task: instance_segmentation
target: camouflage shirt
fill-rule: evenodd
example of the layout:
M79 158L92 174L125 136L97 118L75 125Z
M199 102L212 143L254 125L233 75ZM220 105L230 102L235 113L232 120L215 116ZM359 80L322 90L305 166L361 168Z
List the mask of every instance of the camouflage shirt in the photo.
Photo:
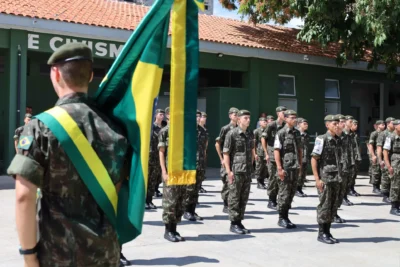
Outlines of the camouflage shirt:
M300 132L300 137L303 151L302 158L302 164L305 164L309 162L309 153L310 155L309 148L309 144L310 136L308 132L306 131L304 132Z
M206 168L206 152L208 140L208 133L206 129L199 125L197 127L197 170L205 170Z
M392 134L387 137L384 144L383 149L389 151L389 158L391 165L394 169L396 173L400 173L400 137L397 133L393 132Z
M162 128L159 133L158 140L158 149L160 149L162 147L166 148L165 149L165 154L164 152L166 168L167 170L168 162L168 153L169 135L169 123L168 125Z
M299 131L295 129L290 129L286 124L282 129L278 131L275 137L274 150L280 150L280 157L283 170L295 170L300 168L299 156L299 152L302 148L301 147L302 145L300 141L299 135Z
M380 131L373 131L370 135L370 137L368 143L372 145L373 146L373 150L376 156L377 141ZM367 150L368 155L369 154L369 150Z
M342 133L340 136L337 137L340 139L341 147L340 146L341 152L341 158L340 163L341 171L348 173L351 165L351 158L353 154L353 151L351 145L351 137L347 134L343 132Z
M14 140L19 140L20 136L24 129L24 126L22 126L18 127L15 131L15 133L13 137Z
M261 139L262 135L266 130L266 128L258 127L260 128L255 129L254 132L254 136L256 152L258 156L263 157L265 156L264 149L263 150Z
M318 136L315 141L315 144L311 155L318 160L318 166L319 174L321 179L324 183L337 182L341 182L339 173L340 169L341 153L341 141L336 135L332 136L328 131L326 134Z
M351 151L350 160L350 166L354 166L356 162L356 153L355 155L356 149L354 139L354 133L351 131L347 131L346 129L342 132L349 136L350 146Z
M159 153L158 149L159 137L159 133L162 128L155 123L153 123L153 125L150 143L149 158L149 165L154 165L156 166L160 164L159 161Z
M49 128L37 119L33 119L30 123L25 126L20 138L26 140L23 149L20 145L18 151L7 172L12 176L19 174L41 189L42 193L40 220L39 224L40 232L39 252L38 256L41 266L117 266L120 250L117 234L111 224L94 199L62 147ZM56 104L67 111L77 124L97 154L107 170L113 183L116 184L127 178L129 173L130 157L128 150L129 144L123 133L118 126L97 110L85 94L81 93L73 93L59 99Z
M359 137L357 133L352 131L351 134L352 139L353 143L353 147L354 151L353 153L354 155L355 161L360 162L362 161L361 153L360 151L359 144L360 142Z
M267 127L265 131L263 132L262 137L263 138L267 141L267 150L269 158L271 162L275 162L274 155L274 148L275 136L277 132L285 126L285 122L281 122L283 123L280 125L278 124L277 119L276 121L270 122Z
M231 130L237 127L236 125L229 124L222 127L219 135L216 140L217 141L218 141L221 147L222 148L223 148L225 141L226 136L230 130Z
M385 130L381 132L380 131L376 142L376 146L384 147L383 146L387 137L391 135L394 132L392 132L387 129Z
M250 174L252 170L252 150L254 147L254 140L253 133L247 129L244 133L240 127L236 127L236 128L228 132L224 144L223 153L228 153L230 157L230 166L233 173L241 173Z

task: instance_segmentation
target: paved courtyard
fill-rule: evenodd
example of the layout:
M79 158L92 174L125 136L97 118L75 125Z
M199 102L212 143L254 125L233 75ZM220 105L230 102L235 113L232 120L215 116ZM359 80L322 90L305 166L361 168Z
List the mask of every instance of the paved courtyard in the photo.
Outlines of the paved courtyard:
M358 177L356 190L364 196L349 198L356 204L351 207L342 207L338 214L348 221L344 224L333 224L332 234L341 240L340 244L326 245L316 241L318 228L315 208L318 202L317 193L313 183L308 183L304 191L310 196L306 198L295 197L290 214L291 221L299 225L297 229L291 230L283 229L277 226L278 212L267 209L266 191L258 189L253 183L244 223L246 227L253 232L249 235L235 235L229 232L228 216L222 212L222 203L220 196L221 183L217 176L218 171L210 168L204 188L209 192L200 196L200 205L196 211L206 219L202 222L190 223L184 220L177 229L188 241L179 243L170 243L163 238L164 226L161 220L161 210L146 212L142 236L123 246L123 252L134 266L225 266L230 267L259 266L296 267L361 266L400 267L400 218L389 214L389 206L381 202L382 198L371 193L372 188L368 183L368 177ZM22 260L18 253L18 243L15 222L13 181L7 177L0 177L0 200L2 212L0 218L0 266L11 267L22 266ZM160 208L161 199L157 199L153 202Z

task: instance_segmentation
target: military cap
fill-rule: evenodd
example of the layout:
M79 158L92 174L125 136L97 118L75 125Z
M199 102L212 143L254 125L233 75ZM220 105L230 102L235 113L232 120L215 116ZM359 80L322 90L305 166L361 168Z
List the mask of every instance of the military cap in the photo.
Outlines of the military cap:
M297 119L298 123L300 123L307 122L308 124L308 120L304 118L299 118Z
M52 54L48 60L47 64L50 65L55 65L53 64L68 62L73 61L84 60L93 61L93 58L91 49L86 45L82 43L67 43L69 44L65 44L60 47Z
M269 115L266 117L268 121L269 120L272 119L273 121L274 117L275 116Z
M170 113L170 108L168 107L165 109L165 113L168 114Z
M396 120L396 119L392 117L388 117L385 121L385 122L389 123Z
M198 110L196 111L196 115L200 115L201 117L201 112L202 111Z
M297 116L297 115L296 111L292 110L285 110L284 113L285 116L293 115Z
M394 120L393 123L393 125L399 125L400 124L400 120Z
M240 112L239 111L237 108L233 107L232 106L229 110L229 114L236 113Z
M337 119L340 121L341 120L346 120L346 117L345 116L341 114L338 114L334 116L338 118Z
M247 110L240 110L238 113L239 118L241 116L249 115L250 117L251 113Z
M203 117L207 117L207 114L205 112L201 112L201 116Z
M28 113L26 113L25 116L25 118L32 118L32 114Z
M332 115L328 115L326 116L325 116L324 120L325 122L332 121L337 121L338 123L339 119L336 117L338 116Z
M165 111L161 109L156 109L155 113L158 114L160 113L165 114Z
M346 120L354 120L354 117L350 115L346 115L348 116L345 116Z
M284 106L279 106L276 108L276 112L286 111L288 109Z
M354 119L353 120L353 124L358 124L358 121Z
M263 117L261 117L260 116L259 121L267 121L267 118Z
M376 125L384 124L384 121L382 120L377 120L375 124Z

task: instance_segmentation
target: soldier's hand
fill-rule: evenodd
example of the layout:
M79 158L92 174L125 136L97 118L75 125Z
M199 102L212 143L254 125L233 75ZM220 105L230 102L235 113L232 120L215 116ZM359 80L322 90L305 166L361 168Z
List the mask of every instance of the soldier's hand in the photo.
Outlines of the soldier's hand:
M394 174L394 169L390 166L388 169L390 175L393 176Z
M221 161L221 166L224 167L224 160L223 159L219 160Z
M377 157L375 156L373 156L372 159L373 164L375 165L377 162Z
M278 175L281 180L284 181L285 175L285 171L281 168L279 168L278 171Z
M162 176L163 179L166 184L167 182L169 177L167 173L163 173Z
M257 154L256 153L255 157L256 162L259 158Z
M385 165L384 161L381 161L380 164L381 169L384 169Z
M232 171L228 174L228 179L230 184L233 184L234 179L234 175Z
M317 182L316 180L316 186L318 190L322 193L324 189L324 184L322 180L318 180Z
M266 154L265 159L268 164L270 163L270 159L268 154Z

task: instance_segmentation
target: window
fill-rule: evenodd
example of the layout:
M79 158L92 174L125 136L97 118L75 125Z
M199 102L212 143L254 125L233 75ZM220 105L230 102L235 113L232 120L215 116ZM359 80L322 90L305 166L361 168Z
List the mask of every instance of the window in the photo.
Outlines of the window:
M288 109L289 109L293 110L297 112L297 99L291 98L279 98L278 101L278 106L284 106Z
M325 80L325 98L340 99L340 95L339 82L338 80L326 79Z
M279 95L288 96L296 96L295 83L295 78L294 76L286 75L279 75L278 93Z
M334 115L342 113L341 112L341 102L339 101L325 101L325 115L330 114Z

